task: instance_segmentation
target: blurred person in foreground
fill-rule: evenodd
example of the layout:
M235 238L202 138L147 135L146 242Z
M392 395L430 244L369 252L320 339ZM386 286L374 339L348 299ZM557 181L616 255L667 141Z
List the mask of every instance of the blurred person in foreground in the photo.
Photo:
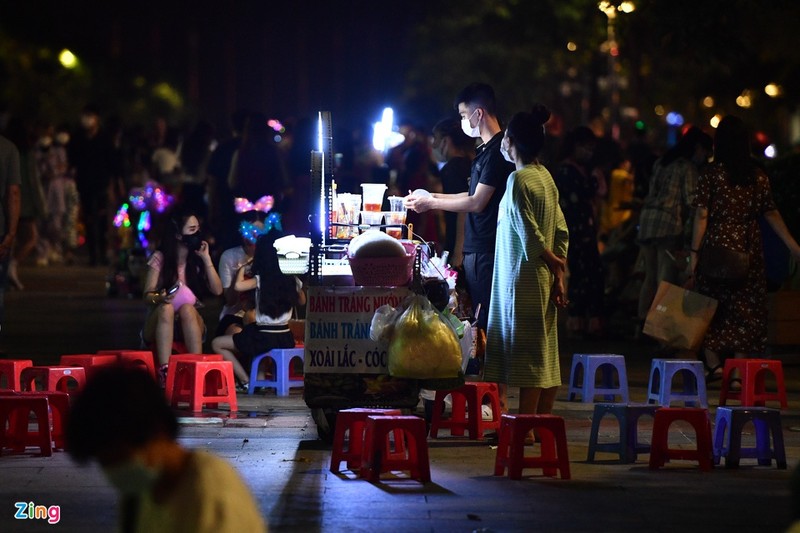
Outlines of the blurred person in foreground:
M800 262L800 247L789 231L774 202L768 178L752 159L747 126L739 117L727 116L719 123L714 140L714 160L700 176L694 202L695 216L690 258L690 272L693 277L688 283L688 287L717 300L718 307L703 341L704 359L710 381L721 376L722 358L729 355L737 357L764 356L767 340L767 285L761 232L758 220L762 216L788 248L795 260ZM742 280L723 280L705 267L702 252L705 247L711 248L718 257L730 255L729 251L744 253L747 273ZM707 265L711 258L704 258Z
M565 271L569 236L566 222L558 201L558 191L550 173L537 159L545 140L545 125L551 114L546 107L537 104L532 111L515 114L509 123L500 148L506 160L514 163L516 170L509 175L499 208L495 254L496 264L492 281L492 296L489 311L484 381L499 382L501 409L505 412L507 408L507 386L520 387L519 410L521 414L550 414L561 381L558 346L557 307L566 307Z
M119 530L123 532L178 533L266 532L266 524L250 491L236 470L225 461L205 451L186 449L177 442L178 424L158 385L149 374L137 368L114 366L97 373L76 397L66 429L67 449L72 458L82 464L96 459L108 480L120 494Z

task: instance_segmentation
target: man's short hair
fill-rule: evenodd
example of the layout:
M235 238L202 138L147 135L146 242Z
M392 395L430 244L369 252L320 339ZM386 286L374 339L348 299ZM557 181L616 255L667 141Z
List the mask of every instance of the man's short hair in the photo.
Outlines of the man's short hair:
M496 102L494 90L490 85L483 83L476 82L469 85L460 91L456 97L454 107L457 111L459 104L463 103L466 105L470 105L483 108L490 116L496 116Z

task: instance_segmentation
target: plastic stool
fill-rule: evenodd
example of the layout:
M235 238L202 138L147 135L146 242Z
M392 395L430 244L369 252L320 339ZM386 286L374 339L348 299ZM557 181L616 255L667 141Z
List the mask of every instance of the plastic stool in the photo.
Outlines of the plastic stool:
M0 456L4 448L11 448L15 451L21 452L28 446L39 446L42 456L51 456L53 451L52 444L52 434L50 426L49 413L50 409L47 397L42 395L20 395L0 396ZM30 411L35 414L39 432L30 433L28 428ZM5 428L8 422L10 427Z
M41 380L44 391L57 391L68 392L68 381L74 381L77 385L77 390L83 389L86 380L84 368L79 366L33 366L22 369L21 378L21 387L23 391L35 391L35 381L38 377Z
M658 406L646 404L630 404L596 403L594 409L587 458L587 462L593 462L596 452L609 452L619 454L620 461L624 463L635 463L639 453L649 453L651 448L649 444L643 444L638 441L638 421L642 415L654 416ZM617 442L603 443L598 443L598 436L601 420L608 413L615 417L619 425L619 438Z
M366 424L360 472L360 477L365 478L372 482L380 481L380 473L397 470L408 470L412 479L416 479L423 483L431 481L428 451L426 436L426 424L424 419L416 416L383 416L369 415L366 420ZM401 458L390 457L388 447L389 440L388 435L399 430L402 431L407 441L405 448L408 454Z
M739 400L742 406L764 406L767 401L780 401L780 407L785 409L788 405L782 365L781 360L755 359L736 359L730 358L725 360L719 404L724 407L728 400ZM730 391L731 374L734 369L738 369L741 377L741 391ZM765 375L769 372L775 376L777 392L765 392Z
M0 377L5 376L8 390L21 391L21 385L20 376L23 369L34 366L32 360L14 360L0 359Z
M330 468L331 473L340 472L340 465L342 461L347 461L347 469L356 472L360 471L363 451L365 424L367 416L373 415L380 416L402 415L401 409L382 409L354 408L342 410L337 413ZM390 453L387 458L400 458L405 456L405 450L403 434L398 428L394 433L395 450L394 454ZM347 431L348 435L348 449L344 451L344 438ZM391 450L390 443L387 441L385 450Z
M669 407L673 401L683 401L687 407L708 407L704 370L702 362L694 360L684 360L662 359L652 359L649 381L648 394L648 403L656 402L660 406ZM683 378L683 392L673 392L672 383L674 376L680 372Z
M456 389L436 391L431 422L430 435L434 438L438 438L438 429L450 429L451 436L463 436L465 428L471 440L483 438L483 431L490 429L500 429L500 405L497 384L487 382L468 382ZM487 395L490 399L493 417L491 421L484 421L482 415L482 406L483 400ZM444 401L448 393L452 398L452 411L449 419L442 419L442 413L444 409Z
M290 388L299 387L304 387L303 376L294 375L291 370L292 359L298 358L304 362L304 348L291 348L289 349L275 349L255 357L251 365L249 386L248 387L248 394L252 395L256 387L275 388L277 396L285 397L289 395ZM271 379L257 379L259 366L265 358L271 359L275 366L275 371Z
M663 466L671 459L695 460L699 462L700 471L709 471L713 469L712 459L713 455L710 424L707 409L701 408L672 408L664 407L656 410L652 435L649 468L654 470ZM669 426L676 421L685 421L691 424L696 431L697 448L693 450L670 449L668 445Z
M145 350L122 350L118 352L119 362L123 364L142 365L146 367L155 380L157 377L154 361L153 351Z
M87 380L91 378L97 371L102 369L102 367L110 365L118 364L119 360L117 355L109 354L71 354L60 356L60 365L65 366L80 366L84 368Z
M233 364L229 361L178 361L175 372L177 377L171 398L171 404L174 408L181 402L188 402L191 412L201 412L204 404L213 409L217 408L219 403L228 403L230 412L238 411L238 404L234 385Z
M523 468L542 468L545 476L554 477L559 470L562 479L570 479L570 470L564 418L558 416L543 414L539 415L521 414L516 415L502 414L501 419L501 424L494 471L494 476L502 476L507 466L509 479L520 480ZM541 457L524 457L525 440L529 432L534 429L539 430L538 435L541 440Z
M787 467L780 411L776 409L753 407L718 407L716 414L713 455L715 464L719 464L721 457L725 457L725 468L738 468L740 458L757 458L759 465L770 466L774 457L778 469L786 469ZM756 444L755 448L741 448L741 442L742 430L745 424L752 421L754 425ZM772 435L773 448L770 448L770 431Z
M629 400L626 369L624 356L612 354L574 354L572 361L569 390L568 391L568 400L572 402L579 393L583 403L593 403L595 395L602 394L606 401L614 401L617 395L621 397L621 402L626 404ZM597 370L601 370L601 388L595 385L596 374ZM613 373L615 369L618 376L619 387L614 388Z
M50 410L50 418L53 442L55 448L64 449L65 445L65 429L70 407L70 396L68 393L56 391L31 391L21 392L5 390L0 390L0 396L33 397L44 397L48 399ZM38 445L38 436L34 434L28 434L35 442L27 445ZM9 420L10 424L20 423L13 413ZM27 413L24 419L27 425Z
M176 378L176 367L178 362L183 361L223 361L224 359L222 355L218 354L174 354L169 356L167 375L165 387L165 397L171 400ZM218 381L217 385L221 386L221 381ZM186 395L186 390L181 392Z

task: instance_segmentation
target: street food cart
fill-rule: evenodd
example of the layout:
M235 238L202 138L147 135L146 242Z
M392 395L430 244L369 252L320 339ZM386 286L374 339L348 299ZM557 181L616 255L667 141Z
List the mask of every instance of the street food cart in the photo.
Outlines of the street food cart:
M337 195L333 172L333 144L330 112L320 112L318 119L318 149L311 153L311 186L309 280L306 317L304 371L304 400L312 412L321 439L332 440L337 410L355 407L384 407L413 409L418 403L420 387L418 380L389 377L387 366L387 346L370 339L370 327L374 311L385 303L397 308L410 293L410 281L392 286L355 286L353 272L346 256L347 245L352 237L368 226L351 219L339 223L333 203ZM419 254L415 254L416 260L408 267L418 272Z

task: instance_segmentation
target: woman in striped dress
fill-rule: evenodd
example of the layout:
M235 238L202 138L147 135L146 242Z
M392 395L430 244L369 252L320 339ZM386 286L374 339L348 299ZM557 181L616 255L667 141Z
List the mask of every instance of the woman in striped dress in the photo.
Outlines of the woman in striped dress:
M501 147L505 158L516 165L516 170L510 174L499 209L494 273L489 314L484 380L499 383L502 410L507 411L506 390L508 386L520 387L519 412L524 414L551 413L558 387L561 383L558 348L556 307L566 307L564 279L568 239L567 226L558 201L558 192L551 175L537 159L545 139L544 126L551 114L546 107L538 105L529 113L517 113L508 124Z

